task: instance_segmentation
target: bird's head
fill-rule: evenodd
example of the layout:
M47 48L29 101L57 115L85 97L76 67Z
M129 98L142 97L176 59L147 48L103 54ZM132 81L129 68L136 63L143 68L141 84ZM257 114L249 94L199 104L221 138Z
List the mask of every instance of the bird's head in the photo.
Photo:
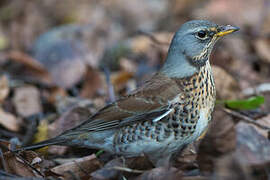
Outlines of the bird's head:
M171 69L173 71L177 71L175 68L181 68L181 69L178 73L182 73L189 75L189 70L194 71L202 66L204 66L207 61L208 60L214 45L220 37L231 33L238 30L240 28L229 25L224 26L220 26L212 22L204 20L192 20L194 21L189 21L182 25L178 31L175 34L170 46L167 58L167 61L164 66L165 69L174 66L175 70ZM177 73L173 72L173 74Z

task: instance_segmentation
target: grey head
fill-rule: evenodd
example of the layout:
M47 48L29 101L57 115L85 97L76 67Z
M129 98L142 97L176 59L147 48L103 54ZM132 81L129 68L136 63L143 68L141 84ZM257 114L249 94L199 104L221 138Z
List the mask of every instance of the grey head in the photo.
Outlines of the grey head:
M170 77L175 77L182 78L190 76L199 71L200 68L205 65L209 58L214 45L220 37L231 33L240 29L230 25L220 26L212 22L205 20L192 20L194 21L189 21L183 24L180 28L175 34L170 46L167 57L166 61L161 70L161 72L165 74Z

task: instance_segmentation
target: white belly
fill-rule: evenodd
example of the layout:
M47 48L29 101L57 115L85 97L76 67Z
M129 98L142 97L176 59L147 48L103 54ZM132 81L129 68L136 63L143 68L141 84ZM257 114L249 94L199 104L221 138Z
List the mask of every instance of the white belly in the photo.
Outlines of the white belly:
M195 131L192 137L191 136L191 141L194 141L198 139L206 129L208 125L209 121L208 123L208 116L209 110L205 109L201 109L200 112L200 116L197 123Z

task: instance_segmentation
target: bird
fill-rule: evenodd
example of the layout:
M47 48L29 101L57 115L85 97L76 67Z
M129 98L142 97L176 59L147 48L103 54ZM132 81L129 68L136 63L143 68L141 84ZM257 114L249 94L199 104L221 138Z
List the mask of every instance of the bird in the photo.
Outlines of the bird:
M141 86L132 92L105 106L81 124L51 139L28 146L19 148L18 150L31 150L50 145L58 145L84 147L94 149L101 149L108 152L125 157L134 157L144 155L156 166L160 166L169 159L177 152L187 145L203 137L208 128L215 103L216 95L215 85L209 60L212 50L215 44L221 37L239 30L239 27L228 25L218 25L207 20L192 20L183 24L175 34L171 42L165 62L158 72L157 72Z

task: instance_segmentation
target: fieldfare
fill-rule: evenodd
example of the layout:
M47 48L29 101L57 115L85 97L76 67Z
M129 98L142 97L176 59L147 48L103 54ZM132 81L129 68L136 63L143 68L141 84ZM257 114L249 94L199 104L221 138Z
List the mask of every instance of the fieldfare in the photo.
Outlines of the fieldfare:
M240 29L231 25L221 26L205 20L194 20L185 23L181 27L175 34L170 46L165 63L161 69L149 80L133 92L106 106L80 125L65 132L54 138L26 147L19 149L22 150L37 149L49 145L63 145L84 147L98 149L102 149L109 152L127 157L132 157L144 154L157 166L186 145L196 140L205 133L211 119L211 114L214 107L216 94L214 81L209 60L210 55L214 45L220 37L231 33Z

